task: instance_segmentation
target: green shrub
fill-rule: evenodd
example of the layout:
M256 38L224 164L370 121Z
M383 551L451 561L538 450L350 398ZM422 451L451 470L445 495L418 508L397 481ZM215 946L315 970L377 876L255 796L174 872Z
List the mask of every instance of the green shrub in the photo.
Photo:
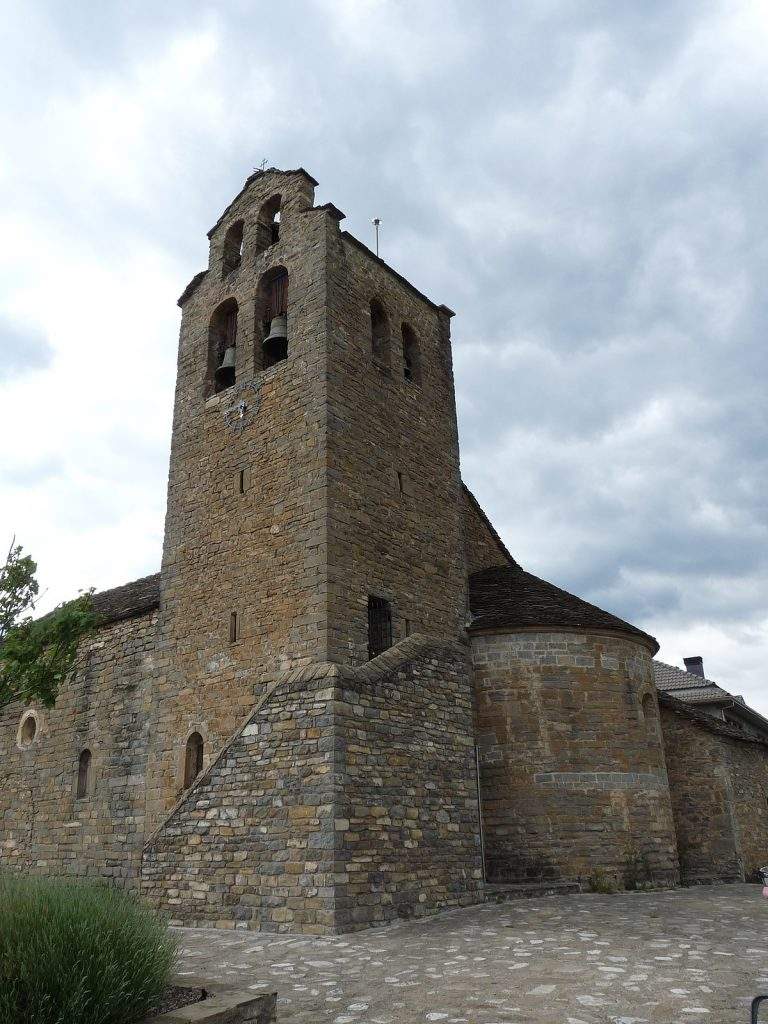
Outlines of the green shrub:
M0 1024L135 1024L155 1006L167 984L176 954L176 944L161 920L127 893L100 885L46 879L0 875Z
M589 892L605 894L613 894L617 892L619 888L615 878L611 876L601 867L597 867L593 873L587 880Z

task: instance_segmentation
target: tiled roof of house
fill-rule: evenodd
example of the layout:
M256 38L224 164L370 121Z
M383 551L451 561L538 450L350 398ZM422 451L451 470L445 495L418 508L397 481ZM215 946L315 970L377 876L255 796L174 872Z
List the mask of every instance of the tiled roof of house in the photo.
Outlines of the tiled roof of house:
M647 643L655 653L659 646L653 637L627 622L515 566L484 568L469 577L470 605L473 614L470 630L510 627L515 628L534 628L539 627L595 630L629 634Z
M742 696L731 694L712 680L669 664L654 660L654 671L656 684L658 689L673 696L688 705L726 705L739 718L749 722L768 733L768 721L761 715L747 704Z
M704 728L711 732L744 742L755 743L768 747L768 741L760 737L746 734L736 727L727 723L721 719L693 707L686 701L681 700L662 689L657 696L660 704L679 716L695 722Z
M717 683L689 671L655 660L654 665L654 670L657 686L665 690L674 691L680 689L686 689L706 687L718 687Z
M93 595L94 609L103 625L109 623L143 614L159 606L160 596L160 572Z

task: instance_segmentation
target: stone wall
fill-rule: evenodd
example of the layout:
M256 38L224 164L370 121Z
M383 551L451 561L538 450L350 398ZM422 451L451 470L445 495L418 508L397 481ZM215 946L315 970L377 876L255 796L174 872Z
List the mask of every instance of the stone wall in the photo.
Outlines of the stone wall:
M548 880L577 881L587 886L597 870L625 885L646 880L675 881L678 871L672 815L659 728L650 652L627 637L568 632L472 633L476 705L477 739L480 754L486 863L490 882L516 882Z
M755 880L758 868L768 863L768 744L742 737L732 728L667 697L662 697L661 719L675 821L682 880L688 882Z
M472 719L472 698L468 678L466 647L412 637L355 671L345 670L335 715L343 781L337 800L336 827L340 839L336 912L337 927L346 930L382 923L400 917L411 917L479 900L481 877L478 798Z
M335 666L323 665L297 670L270 683L260 702L218 756L149 841L143 854L142 893L178 922L190 925L317 933L334 930L334 750L333 711Z
M0 720L0 760L3 766L3 784L0 790L0 866L46 874L68 874L109 878L121 885L132 885L137 875L144 835L146 753L150 722L147 716L157 643L156 612L113 623L99 630L82 646L74 673L63 685L54 709L35 709L37 731L33 742L27 746L19 743L18 730L24 707L17 703L5 709ZM92 755L86 796L76 798L79 755L88 748Z
M444 644L413 637L360 670L330 664L311 666L274 680L252 714L147 845L144 855L142 892L178 921L191 924L316 933L353 930L400 916L417 915L475 900L480 883L479 846L471 721L465 654L444 650Z
M493 528L474 496L466 487L462 487L461 500L462 504L462 521L466 570L468 575L488 567L509 565L513 560Z

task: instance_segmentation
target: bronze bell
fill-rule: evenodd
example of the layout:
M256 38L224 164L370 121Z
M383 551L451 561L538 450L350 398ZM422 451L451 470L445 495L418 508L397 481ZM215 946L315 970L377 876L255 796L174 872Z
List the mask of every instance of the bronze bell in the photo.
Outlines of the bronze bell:
M283 312L272 319L269 333L263 342L263 348L265 355L271 364L287 357L287 315Z
M221 363L215 372L215 380L217 385L221 388L230 387L235 381L235 362L236 350L234 346L230 346L225 351Z

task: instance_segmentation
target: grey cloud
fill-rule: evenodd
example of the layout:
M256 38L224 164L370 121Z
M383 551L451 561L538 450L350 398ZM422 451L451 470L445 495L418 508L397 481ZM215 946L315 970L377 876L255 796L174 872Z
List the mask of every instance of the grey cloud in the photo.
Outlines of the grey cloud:
M36 331L19 325L5 318L0 318L0 382L7 381L14 377L45 368L49 365L52 359L52 349L46 338Z
M372 215L383 217L382 255L419 288L458 311L453 325L464 474L518 558L530 569L642 625L665 616L679 628L709 622L746 629L764 616L768 592L766 471L768 467L766 239L768 235L766 100L762 66L738 68L717 27L741 4L676 0L581 5L555 0L510 6L464 2L348 6L360 22L344 26L345 5L288 0L277 18L255 16L252 4L237 2L193 18L188 4L173 0L159 9L101 3L64 14L55 2L35 4L37 26L56 42L30 71L28 103L37 106L36 79L61 96L108 80L128 94L137 65L148 66L175 38L209 27L222 41L202 94L191 93L184 116L155 128L152 185L138 197L104 189L83 197L75 180L34 169L26 189L73 233L101 245L108 224L111 259L134 237L152 242L178 262L188 280L206 261L205 232L262 157L279 166L303 165L320 180L319 198L334 200L349 216L344 226L370 244ZM116 456L128 474L141 471L148 458L114 444ZM265 119L258 104L262 89L270 87L278 116ZM209 95L222 100L220 123L202 117Z

